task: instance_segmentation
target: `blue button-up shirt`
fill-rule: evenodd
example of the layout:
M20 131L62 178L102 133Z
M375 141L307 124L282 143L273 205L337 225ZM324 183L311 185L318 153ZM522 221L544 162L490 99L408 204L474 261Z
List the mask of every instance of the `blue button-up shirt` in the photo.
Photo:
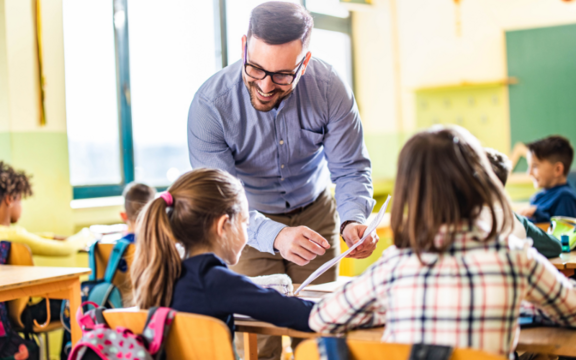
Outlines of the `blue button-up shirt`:
M243 182L250 208L249 245L259 250L274 253L273 243L277 235L285 226L266 217L262 213L276 214L285 213L313 202L332 180L336 185L337 210L342 221L353 220L364 224L375 203L372 198L371 165L363 139L363 132L357 106L351 90L331 66L320 60L312 58L304 74L292 93L280 103L279 107L268 112L257 111L251 104L249 93L242 79L242 62L238 61L217 73L205 82L196 93L189 110L188 127L188 139L190 160L193 168L204 167L220 168L239 178Z

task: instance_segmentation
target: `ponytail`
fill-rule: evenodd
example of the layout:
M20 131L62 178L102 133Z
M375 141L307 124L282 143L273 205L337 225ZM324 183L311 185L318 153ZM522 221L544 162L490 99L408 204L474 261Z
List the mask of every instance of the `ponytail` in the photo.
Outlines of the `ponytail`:
M182 261L176 245L181 245L187 255L195 249L210 249L214 247L211 227L216 219L226 214L232 219L242 211L245 200L244 191L240 182L229 174L221 170L213 169L196 169L184 174L173 183L168 190L150 203L143 209L138 220L136 239L137 247L131 273L134 292L134 303L142 309L157 306L170 306L175 284L181 273Z
M134 288L134 303L144 310L154 306L162 306L169 307L172 299L174 285L181 272L181 259L176 247L176 242L167 213L167 202L162 198L157 198L146 207L140 217L138 222L137 247L134 261L131 271L131 276Z

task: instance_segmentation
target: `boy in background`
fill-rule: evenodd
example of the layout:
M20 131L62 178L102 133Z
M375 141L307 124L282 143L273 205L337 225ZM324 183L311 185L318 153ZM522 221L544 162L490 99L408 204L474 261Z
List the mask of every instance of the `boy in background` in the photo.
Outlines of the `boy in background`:
M0 240L5 240L16 243L20 243L28 245L34 255L53 256L68 256L75 253L79 250L86 247L87 244L95 240L89 230L85 229L78 233L67 238L45 234L34 234L21 227L14 225L20 219L22 211L21 199L33 195L31 184L29 180L30 176L21 171L16 171L10 166L2 161L0 161Z
M533 240L533 246L536 250L548 258L558 257L561 252L561 243L557 238L539 228L531 222L525 217L514 213L515 218L514 225L513 234L521 239L530 238ZM511 170L511 164L509 159L503 154L493 149L486 148L485 151L494 172L505 187L508 176Z
M567 182L567 178L574 155L574 151L570 143L566 138L559 136L551 136L546 138L527 144L528 150L527 159L529 167L529 173L533 179L535 187L543 189L530 199L530 206L519 211L519 214L524 216L534 223L550 222L551 216L564 216L576 218L576 192Z
M137 219L144 206L155 198L156 193L155 189L145 184L132 182L127 185L126 186L123 192L123 196L125 201L125 212L121 212L120 214L123 220L128 226L128 233L122 238L134 244L135 237L134 233Z

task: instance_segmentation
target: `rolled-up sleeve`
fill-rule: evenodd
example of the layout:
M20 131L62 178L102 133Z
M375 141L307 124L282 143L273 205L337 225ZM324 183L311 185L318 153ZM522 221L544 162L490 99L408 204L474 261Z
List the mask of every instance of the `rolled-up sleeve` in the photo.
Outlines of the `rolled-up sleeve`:
M371 212L375 202L372 198L373 192L371 177L371 164L367 150L363 140L363 130L356 102L352 91L333 70L328 85L327 97L329 121L324 142L325 151L332 180L336 185L336 198L339 214L342 222L349 220L364 223Z

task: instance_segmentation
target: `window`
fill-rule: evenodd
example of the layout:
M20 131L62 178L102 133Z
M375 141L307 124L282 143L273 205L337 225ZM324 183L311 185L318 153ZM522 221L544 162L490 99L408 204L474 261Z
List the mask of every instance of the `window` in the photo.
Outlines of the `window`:
M162 188L166 187L182 173L190 169L187 141L187 121L189 105L201 84L219 69L241 58L241 36L246 33L251 9L266 0L217 0L209 1L165 0L160 3L155 0L83 0L64 0L64 45L66 88L66 101L71 184L74 188L74 199L120 195L125 184L134 180ZM329 62L352 85L350 25L350 14L335 0L306 0L307 4L315 19L311 48L313 55Z
M163 0L161 7L157 0L128 0L131 100L134 158L135 180L159 187L167 186L182 173L190 169L187 140L187 122L189 106L196 91L205 80L216 71L215 64L213 6L210 1Z
M63 8L64 34L64 50L66 69L65 79L66 95L67 128L69 148L70 178L72 186L81 186L101 184L119 184L122 180L120 154L114 44L114 31L111 25L112 3L108 1L90 0L81 2L74 0L65 0Z

